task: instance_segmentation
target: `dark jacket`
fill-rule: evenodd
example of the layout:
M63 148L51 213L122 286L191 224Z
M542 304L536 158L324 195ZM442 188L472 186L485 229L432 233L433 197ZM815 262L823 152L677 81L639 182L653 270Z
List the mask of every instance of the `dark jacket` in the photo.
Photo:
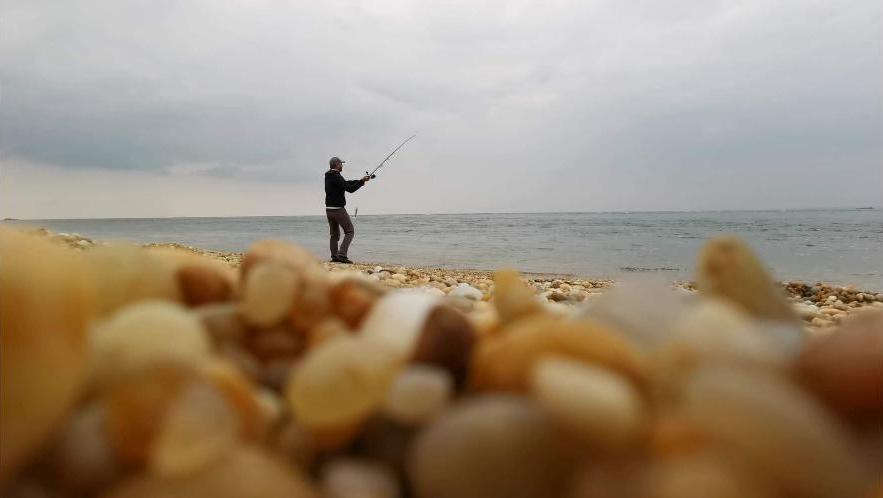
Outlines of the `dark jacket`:
M340 173L340 172L334 169L329 169L325 174L325 194L326 192L325 203L326 207L343 207L346 205L345 192L353 193L365 184L363 180L345 180Z

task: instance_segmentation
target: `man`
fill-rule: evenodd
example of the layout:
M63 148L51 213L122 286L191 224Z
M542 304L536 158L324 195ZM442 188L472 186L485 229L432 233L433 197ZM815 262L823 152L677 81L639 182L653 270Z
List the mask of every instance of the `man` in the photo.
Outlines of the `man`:
M341 174L345 161L333 156L329 162L330 168L325 174L325 196L326 214L330 229L330 248L332 261L341 263L352 264L347 255L349 246L354 236L354 227L345 208L346 203L345 192L353 193L371 179L367 175L358 180L345 180ZM341 226L344 231L344 238L338 249Z

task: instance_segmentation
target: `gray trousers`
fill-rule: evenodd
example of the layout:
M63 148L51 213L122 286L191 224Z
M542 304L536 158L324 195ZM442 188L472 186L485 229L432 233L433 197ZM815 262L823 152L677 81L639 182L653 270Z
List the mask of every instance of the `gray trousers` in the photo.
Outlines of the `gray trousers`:
M339 256L346 257L350 245L354 237L354 228L349 216L345 208L340 209L326 210L326 215L328 220L330 231L330 249L332 258ZM342 226L344 233L344 238L338 250L338 242L340 238L340 229Z

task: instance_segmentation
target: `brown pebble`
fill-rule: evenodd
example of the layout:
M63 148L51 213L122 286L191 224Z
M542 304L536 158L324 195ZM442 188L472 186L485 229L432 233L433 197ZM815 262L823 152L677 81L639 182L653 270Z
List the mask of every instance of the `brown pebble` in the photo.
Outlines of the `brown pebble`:
M275 447L285 456L302 469L310 469L315 460L318 452L315 443L308 433L294 421L289 420L281 426L275 436Z
M469 320L460 312L445 306L436 306L429 314L424 325L424 329L417 342L412 359L413 362L439 366L449 372L458 386L462 385L468 377L472 351L476 340L476 335Z
M295 358L278 358L267 363L262 369L259 378L261 384L277 392L282 393L289 378L292 370L296 362Z
M230 296L232 291L231 283L218 273L204 266L184 266L177 270L176 275L181 291L184 302L191 307L214 302L226 301Z
M236 303L231 302L227 303L218 303L201 306L193 310L201 320L213 343L216 347L220 347L226 344L237 343L245 337L248 328L242 320Z
M403 475L408 457L414 438L418 432L418 428L405 426L394 422L385 417L377 416L368 420L354 445L360 455L383 462Z
M883 310L860 310L849 316L838 330L828 335L817 337L808 343L798 362L798 370L801 382L838 412L852 419L878 421L883 417Z
M575 461L569 444L540 410L523 398L498 395L490 395L460 404L438 419L422 433L414 444L408 466L408 472L418 496L438 498L479 498L496 497L519 498L542 498L558 496L568 487Z
M329 294L331 309L331 313L341 318L347 325L351 329L357 329L370 310L378 295L366 288L366 286L353 279L346 279L331 287Z
M329 284L326 273L318 269L312 269L302 273L302 285L289 314L290 325L296 330L304 332L317 324L330 313L331 303L329 297Z
M301 351L303 346L302 339L289 329L284 327L276 327L276 328L260 330L253 330L248 336L246 342L251 353L262 362L266 362L276 358L285 357L296 357Z
M56 443L54 450L56 474L60 484L68 490L79 492L93 492L111 484L120 474L121 470L115 459L105 429L107 412L103 404L96 402L83 407L69 418Z

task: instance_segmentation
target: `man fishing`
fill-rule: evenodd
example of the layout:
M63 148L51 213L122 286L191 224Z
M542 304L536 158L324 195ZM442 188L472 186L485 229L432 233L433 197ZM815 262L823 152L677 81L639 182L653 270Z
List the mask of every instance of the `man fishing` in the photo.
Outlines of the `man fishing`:
M345 180L341 174L345 162L337 157L332 157L329 162L330 168L325 174L325 195L326 214L330 229L330 241L331 261L349 264L353 263L347 256L348 249L354 237L354 227L345 207L346 203L345 192L353 193L363 186L366 182L370 181L371 176L366 174L359 180ZM341 226L344 232L344 238L338 249Z
M345 208L346 203L345 192L353 193L360 188L367 182L376 177L376 172L383 167L392 156L416 135L412 135L392 151L372 172L368 172L359 180L345 180L341 174L345 161L333 156L329 161L330 169L325 173L326 211L326 216L328 220L330 229L330 248L332 261L349 264L353 263L347 256L348 249L354 236L354 230L352 222ZM338 249L341 226L344 231L344 240Z

